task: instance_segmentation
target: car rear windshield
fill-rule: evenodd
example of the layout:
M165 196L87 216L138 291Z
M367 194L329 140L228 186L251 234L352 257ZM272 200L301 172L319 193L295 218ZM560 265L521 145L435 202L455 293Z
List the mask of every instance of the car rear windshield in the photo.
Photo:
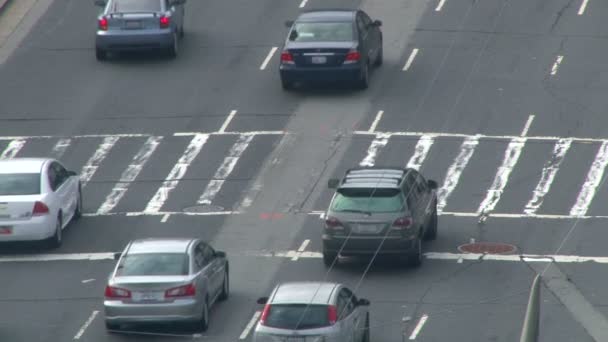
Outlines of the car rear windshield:
M185 275L189 275L189 259L187 254L181 253L149 253L141 254L128 254L122 258L121 263L118 269L117 276L160 276Z
M161 11L161 0L114 0L113 12L123 13L132 12L157 12Z
M39 173L20 173L18 174L0 174L0 196L17 195L29 195L40 194L40 179L41 177Z
M384 212L395 212L402 211L405 205L404 200L399 189L365 188L349 188L338 190L331 204L331 210L339 212L344 211Z
M289 40L297 42L326 42L337 41L341 42L346 41L353 41L354 39L352 23L348 22L296 22L293 29L290 34Z
M273 304L270 307L265 324L270 327L293 330L312 329L324 327L329 325L328 308L326 305L289 304L288 304Z

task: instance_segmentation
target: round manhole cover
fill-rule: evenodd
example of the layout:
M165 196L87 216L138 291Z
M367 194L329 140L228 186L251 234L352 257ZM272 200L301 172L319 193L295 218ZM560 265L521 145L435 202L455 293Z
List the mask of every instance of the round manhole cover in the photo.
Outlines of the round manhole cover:
M217 212L222 211L225 209L224 208L220 206L210 205L196 205L198 206L194 206L183 208L182 210L183 212L196 213L202 213Z
M482 242L476 242L462 245L458 247L458 250L463 253L468 253L491 254L509 254L513 253L517 250L516 246L509 244L504 243Z

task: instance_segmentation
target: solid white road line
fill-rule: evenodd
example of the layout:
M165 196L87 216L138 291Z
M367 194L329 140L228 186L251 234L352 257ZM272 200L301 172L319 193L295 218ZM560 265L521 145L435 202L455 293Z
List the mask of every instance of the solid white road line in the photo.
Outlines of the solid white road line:
M590 0L582 0L582 2L578 12L578 15L583 15L588 4L588 1Z
M99 313L99 311L95 310L92 313L80 329L74 337L74 340L79 340L85 332L86 330L93 321L95 318Z
M241 135L229 151L227 156L210 181L198 201L199 204L210 204L220 190L222 186L233 170L239 159L254 137L251 135L247 136L245 135Z
M598 151L595 159L590 169L586 179L578 195L576 202L570 211L570 215L577 216L585 215L592 201L598 186L600 185L606 166L608 163L608 142L604 142L600 147Z
M418 48L414 48L411 53L404 66L402 70L403 71L408 71L411 66L415 58L418 53L419 49Z
M193 137L188 146L182 155L172 169L166 179L153 197L148 203L144 211L153 213L159 211L167 199L169 194L178 184L185 174L190 164L197 156L210 136L206 134L198 134Z
M384 111L383 110L379 110L377 114L368 131L369 133L373 133L374 132L382 117L384 113Z
M415 340L427 321L429 316L425 314L420 318L420 319L414 330L412 332L410 336L409 335L409 340Z
M437 7L436 6L435 11L439 12L440 11L441 11L444 5L446 0L440 0Z
M412 168L416 170L420 169L430 149L434 142L434 137L430 135L422 135L419 139L415 148L414 155L410 159L406 167L408 168Z
M243 331L240 336L239 339L242 340L246 339L249 334L251 330L257 322L261 314L261 311L256 311L251 319L248 323Z
M521 137L521 135L489 135L477 134L475 135L458 133L436 132L377 132L371 133L367 131L354 131L353 135L375 135L382 134L390 136L396 136L419 137L423 135L431 135L436 138L441 137L450 137L452 138L457 137L464 138L472 136L476 136L480 139L505 140L509 140L517 138L534 141L557 141L565 138L572 139L573 142L589 143L596 142L602 143L608 141L608 139L593 138L573 137L545 136L531 136Z
M0 156L0 159L9 159L14 158L23 147L25 145L26 141L27 140L21 139L16 139L11 141Z
M376 157L378 153L383 147L387 145L390 136L388 136L385 134L377 134L375 139L371 143L367 151L367 156L358 164L363 167L368 165L369 167L374 166Z
M608 215L604 215L588 216L590 215L582 216L563 215L555 214L529 214L507 213L492 213L492 217L496 218L515 219L540 219L559 220L582 219L608 219ZM468 217L475 218L479 218L479 213L475 212L454 212L444 211L437 214L443 216ZM308 215L317 216L322 220L325 213L326 212L318 210L320 211L311 211L307 213ZM88 214L84 214L85 216Z
M116 216L137 217L144 216L148 216L152 217L157 216L161 216L166 217L175 215L188 216L223 216L239 214L241 213L237 211L221 211L199 212L170 211L139 211L137 212L120 212L98 213L83 213L83 217L93 217Z
M259 131L237 132L233 131L231 132L227 132L223 131L221 132L177 132L172 135L175 136L192 136L201 134L216 135L283 135L288 133L284 131Z
M519 135L523 137L526 136L535 117L535 115L530 115L527 121L526 122L521 134Z
M558 56L557 56L556 60L552 67L551 71L551 75L555 75L556 74L561 63L564 57L565 56L560 55Z
M551 158L545 164L543 168L540 180L535 189L532 197L526 205L523 211L527 214L535 214L542 204L545 196L549 191L550 189L556 174L565 156L571 145L572 141L571 139L560 139L555 145Z
M237 110L232 110L229 114L227 118L222 125L218 132L220 133L224 133L226 129L236 114L237 112Z
M463 171L466 167L476 148L479 141L477 136L466 137L461 147L459 155L457 156L452 164L448 169L446 174L444 183L437 193L438 202L437 207L438 213L441 213L447 204L447 199L457 185Z
M304 8L306 5L308 0L302 0L299 6L299 8Z
M119 139L119 137L114 136L105 137L105 138L93 155L87 162L83 167L81 172L80 179L83 188L89 182L102 162L106 157L112 148Z
M70 145L71 143L71 139L67 138L61 138L55 145L51 153L52 157L56 159L61 159L61 158L65 153L67 149Z
M163 138L159 136L154 137L149 137L138 152L133 158L131 162L123 172L118 183L114 185L112 190L98 210L97 213L106 213L111 211L118 203L127 191L129 186L136 178L160 143Z
M262 64L261 63L260 70L265 70L265 69L275 53L277 52L278 47L272 47L269 52Z
M100 138L113 137L126 138L143 137L147 137L151 134L89 134L87 135L60 136L45 135L37 136L0 136L0 140L5 141L5 140L26 139L47 139L70 138Z

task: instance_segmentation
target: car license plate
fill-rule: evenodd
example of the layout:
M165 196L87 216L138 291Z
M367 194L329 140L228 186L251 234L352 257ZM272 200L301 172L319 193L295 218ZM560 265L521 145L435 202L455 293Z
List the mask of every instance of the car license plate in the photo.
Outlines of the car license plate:
M324 56L314 56L311 58L311 62L314 64L325 64L327 62L327 58Z
M302 336L291 336L287 338L287 341L290 342L306 342L306 337Z
M125 26L128 29L139 29L143 26L142 25L141 21L134 21L130 20L132 21L126 21Z
M366 234L373 234L377 232L377 227L374 225L357 225L355 226L355 230L357 233Z
M12 232L13 228L10 226L0 226L0 235L8 235L12 234Z
M162 299L162 293L158 292L139 292L134 294L134 300L139 301L154 301Z

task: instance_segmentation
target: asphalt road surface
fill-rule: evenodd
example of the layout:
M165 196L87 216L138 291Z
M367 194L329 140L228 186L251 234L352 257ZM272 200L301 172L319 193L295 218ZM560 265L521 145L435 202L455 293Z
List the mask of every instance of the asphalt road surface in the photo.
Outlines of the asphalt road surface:
M542 262L522 262L517 254L552 255L573 286L561 292L542 287L541 341L593 341L587 316L570 314L582 299L604 314L608 300L605 245L608 240L608 187L603 185L608 153L605 110L608 106L605 32L608 2L601 0L361 0L188 0L185 36L177 60L135 54L101 63L94 58L95 8L90 0L13 1L0 17L3 44L0 51L0 157L55 156L83 175L86 217L64 231L64 246L50 253L30 246L0 246L0 341L179 341L192 338L211 341L249 341L248 324L261 308L254 302L282 280L329 280L345 282L371 301L371 341L518 341L531 281ZM356 165L394 165L415 167L440 184L439 239L426 246L427 258L417 271L378 261L366 272L366 261L349 261L328 273L320 259L320 216L331 196L325 181ZM228 253L231 264L231 298L213 309L209 331L201 336L182 330L148 329L119 334L107 333L103 324L103 287L113 264L110 253L122 250L134 238L190 236L202 238ZM287 93L281 90L278 74L278 51L263 65L273 47L280 47L287 31L282 22L294 18L304 8L359 7L383 22L385 64L373 72L369 90L311 89ZM461 255L457 247L475 240L513 244L518 252L504 259Z

